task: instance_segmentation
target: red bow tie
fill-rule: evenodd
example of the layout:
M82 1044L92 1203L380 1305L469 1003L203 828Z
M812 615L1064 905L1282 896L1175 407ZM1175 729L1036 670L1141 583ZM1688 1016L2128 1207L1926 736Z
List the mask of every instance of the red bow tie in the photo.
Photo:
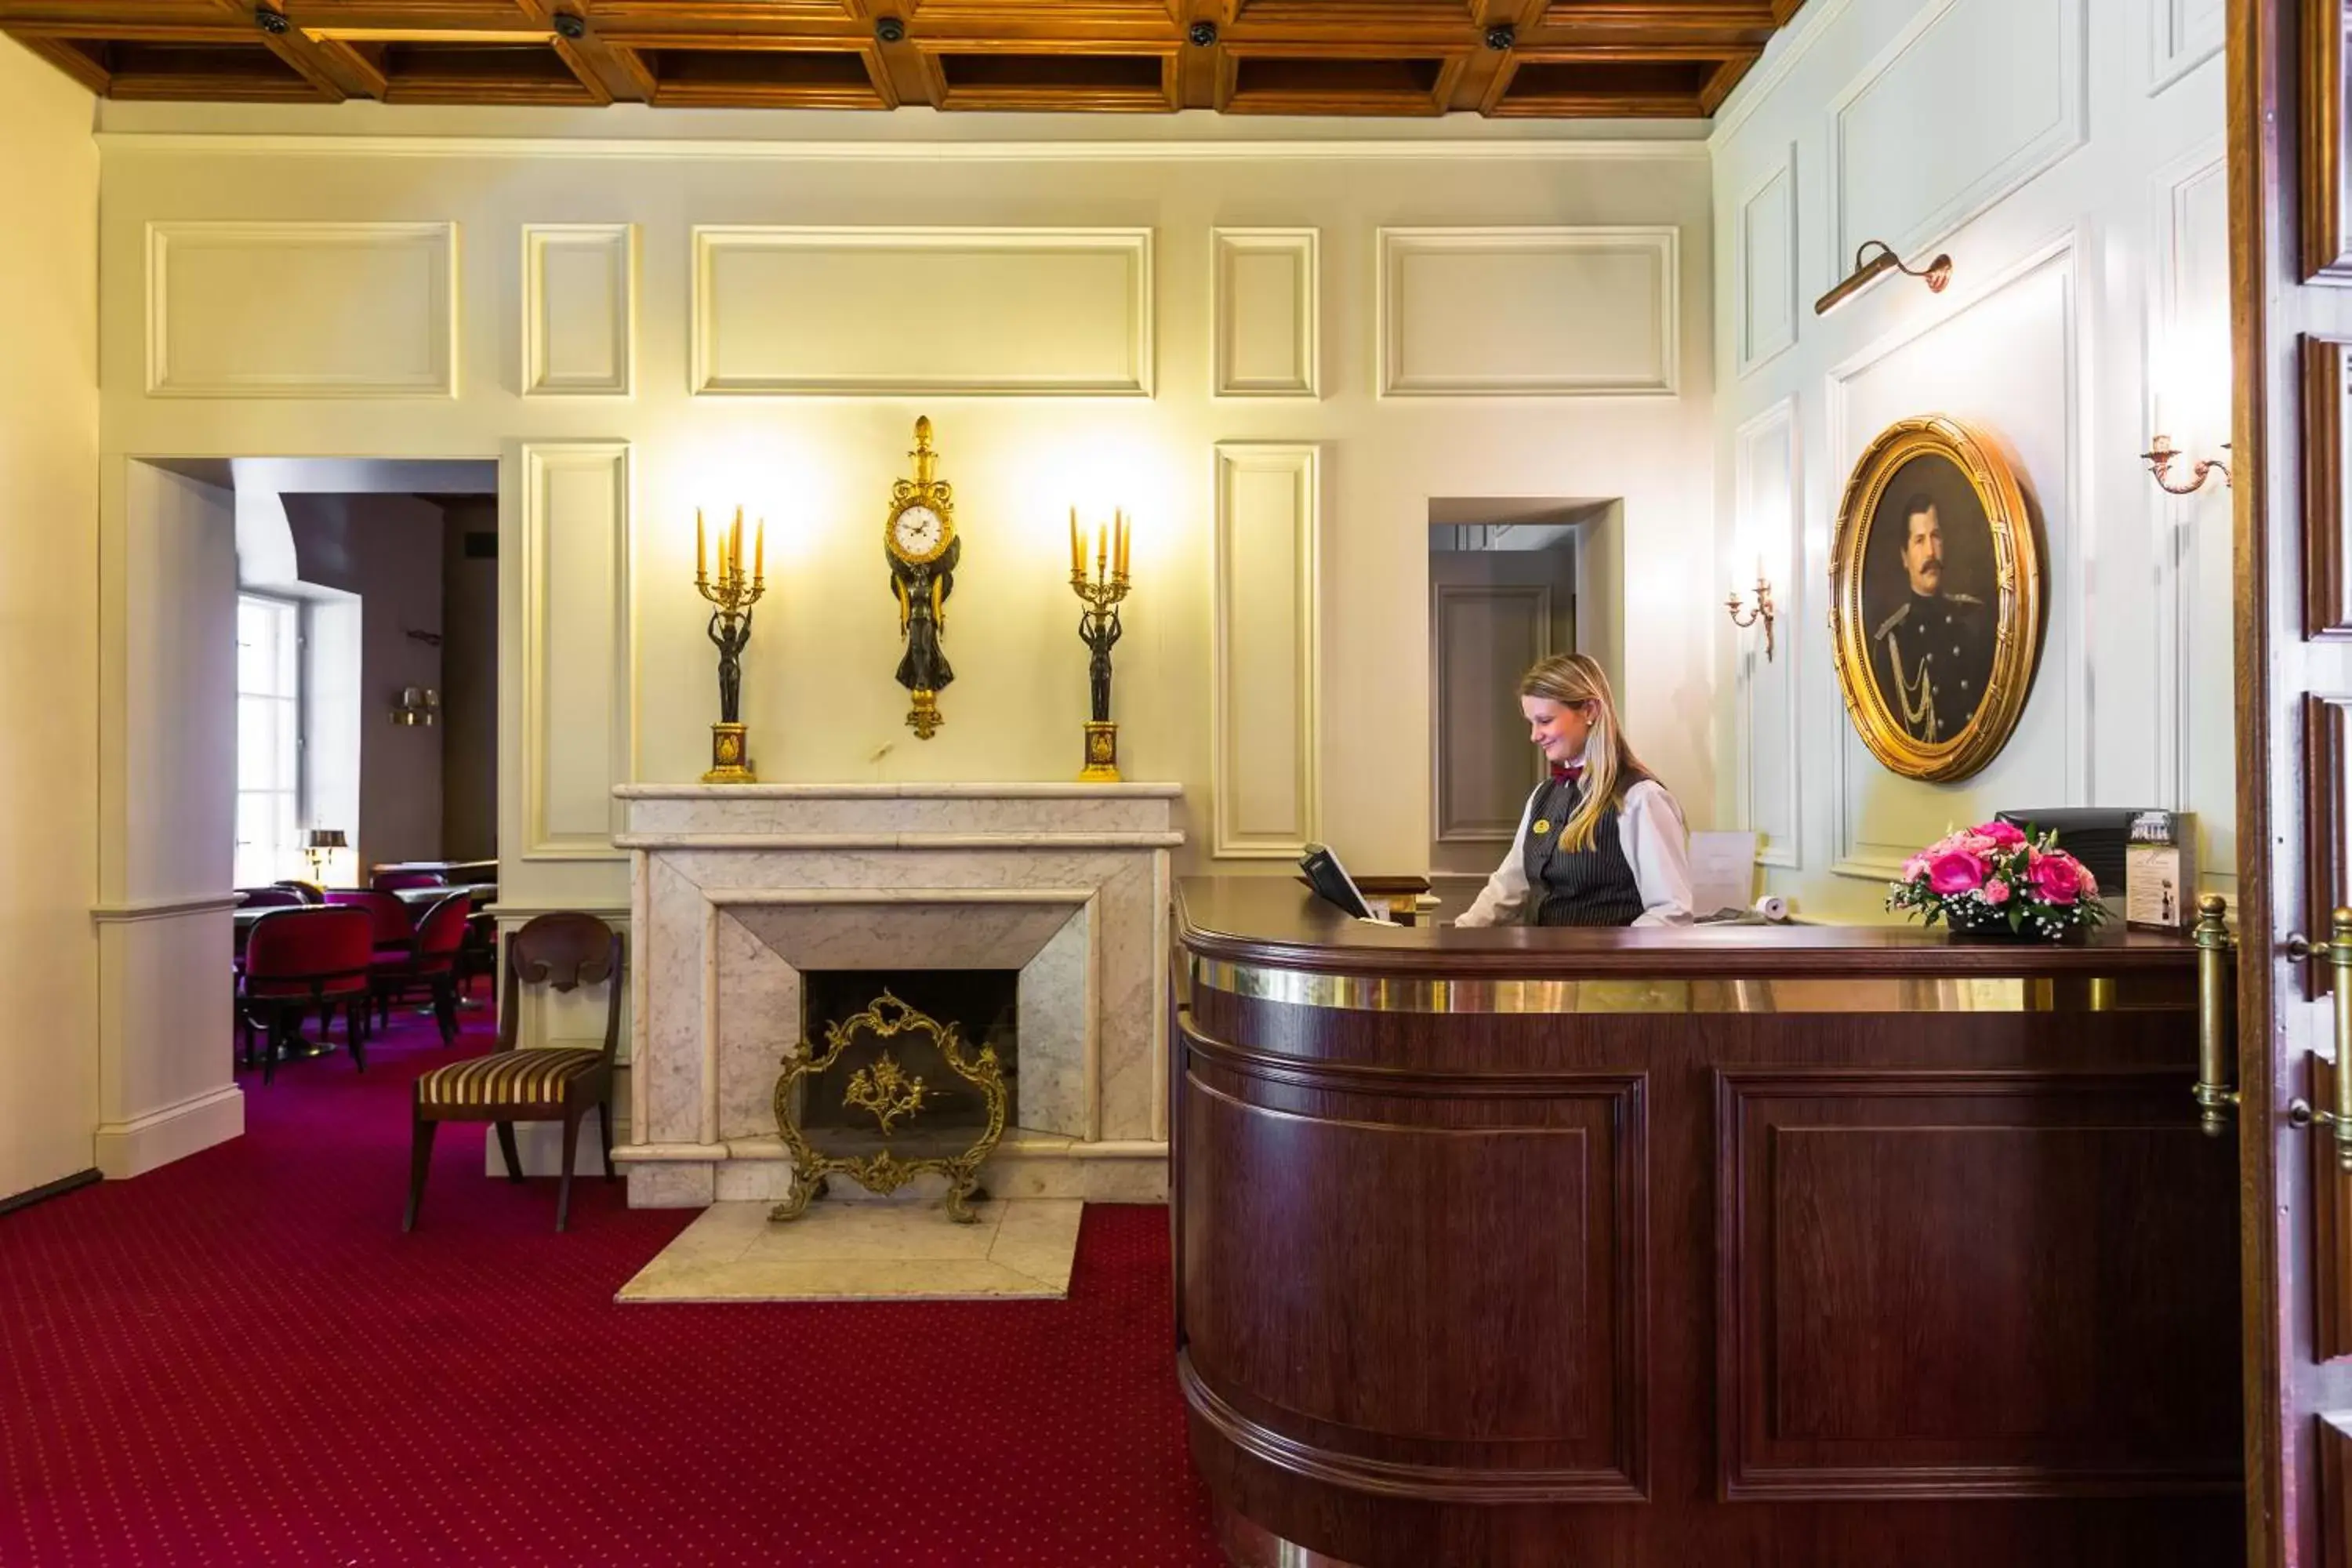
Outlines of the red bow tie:
M1580 779L1583 771L1583 764L1580 763L1567 764L1552 763L1550 767L1551 779L1555 782L1563 782Z

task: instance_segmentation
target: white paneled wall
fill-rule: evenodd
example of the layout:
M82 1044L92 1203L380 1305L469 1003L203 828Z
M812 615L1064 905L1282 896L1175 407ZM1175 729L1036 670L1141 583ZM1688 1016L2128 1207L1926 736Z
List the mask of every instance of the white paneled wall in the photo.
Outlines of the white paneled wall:
M1702 826L1714 820L1715 604L1688 570L1711 551L1708 157L1696 140L1590 141L1571 128L1400 125L1347 143L1278 123L1246 143L1171 121L1103 139L1074 120L801 117L784 143L771 116L711 114L677 142L621 140L636 117L534 111L529 142L498 111L112 104L102 109L101 342L106 523L120 535L143 525L122 480L141 458L339 457L500 458L502 920L577 907L630 924L630 863L610 844L614 782L695 780L708 764L715 658L693 584L695 518L766 520L767 591L742 669L743 711L760 775L772 781L1055 781L1079 768L1088 679L1068 582L1067 522L1127 511L1137 529L1114 701L1127 775L1184 785L1182 865L1274 872L1316 837L1369 872L1423 869L1431 844L1427 524L1433 497L1614 497L1579 621L1600 630L1642 747ZM944 642L956 670L935 739L911 734L879 526L926 414L965 542ZM529 1010L526 1030L571 1039L597 1021ZM256 295L256 268L296 280ZM110 647L140 635L115 616Z
M495 114L110 104L104 111L105 441L110 455L501 457L506 670L502 893L521 906L623 900L602 793L618 779L692 780L707 766L715 658L691 582L695 512L767 520L768 591L743 667L744 712L761 776L777 780L1049 780L1076 774L1087 686L1066 563L1069 510L1137 522L1115 702L1127 773L1185 784L1190 862L1259 866L1319 834L1369 869L1420 869L1430 840L1426 521L1433 496L1622 497L1621 545L1597 561L1591 623L1643 629L1616 672L1645 751L1702 823L1713 819L1714 608L1686 571L1710 542L1707 156L1695 141L1593 142L1569 129L1401 126L1362 142L1229 142L1171 122L1098 142L1070 121L823 121L814 141L778 144L763 118L714 116L707 141L610 142L613 118L546 111L525 143ZM965 544L945 641L957 673L934 740L910 733L879 527L919 414L929 416ZM190 236L308 279L257 315L243 267L191 266ZM154 300L169 391L151 395L143 347ZM250 397L298 386L338 395Z
M1735 632L1723 724L1724 795L1760 834L1769 884L1817 915L1877 919L1885 881L1903 855L1951 825L2004 807L2096 805L2186 807L2200 817L2208 876L2225 892L2232 853L2227 492L2176 501L2158 491L2137 457L2158 430L2206 456L2228 438L2227 278L2218 6L2197 0L1814 0L1726 107L1713 134L1717 263L1719 574L1744 588L1765 560L1780 608L1778 658L1763 660L1759 632ZM2042 521L2049 617L2038 671L2024 713L2005 752L1976 777L1947 786L1906 781L1876 765L1850 728L1822 627L1836 507L1854 460L1874 434L1900 416L1948 414L1991 431L2009 448ZM1955 274L1941 296L1903 278L1882 279L1825 317L1811 309L1869 238L1893 243L1913 265L1948 250Z
M149 395L194 398L452 397L457 395L457 229L449 223L203 222L157 222L147 228L145 334Z
M1229 443L1216 447L1213 583L1214 654L1212 693L1214 730L1212 794L1214 825L1212 853L1220 857L1296 859L1320 833L1318 596L1322 500L1318 448L1310 445Z
M527 395L626 396L633 391L635 353L636 227L629 224L524 225L521 271L524 334L522 391Z
M1149 229L707 226L695 229L694 390L703 394L1151 395L1152 235Z

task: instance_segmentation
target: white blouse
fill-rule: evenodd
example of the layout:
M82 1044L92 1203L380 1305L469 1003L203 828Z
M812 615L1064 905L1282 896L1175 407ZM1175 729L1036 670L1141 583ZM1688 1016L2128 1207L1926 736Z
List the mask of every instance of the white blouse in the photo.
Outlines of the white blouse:
M1675 799L1663 785L1644 778L1622 792L1617 822L1623 856L1634 875L1644 910L1632 926L1688 924L1694 920L1693 897L1687 855L1687 831ZM1468 910L1453 922L1458 927L1475 928L1522 922L1527 911L1530 887L1525 871L1527 841L1537 793L1530 795L1509 852Z

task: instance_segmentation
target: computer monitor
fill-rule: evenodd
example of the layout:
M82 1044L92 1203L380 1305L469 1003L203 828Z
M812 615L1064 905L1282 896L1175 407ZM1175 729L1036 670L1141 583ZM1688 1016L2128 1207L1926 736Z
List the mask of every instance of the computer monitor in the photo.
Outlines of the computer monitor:
M2128 837L2133 820L2151 808L2114 808L2074 807L2034 810L2006 808L1996 814L1996 819L2012 825L2033 837L2054 832L2059 846L2080 861L2097 881L2103 900L2120 900L2124 894Z
M1366 900L1333 852L1321 844L1308 844L1298 864L1311 887L1319 896L1359 920L1378 920Z

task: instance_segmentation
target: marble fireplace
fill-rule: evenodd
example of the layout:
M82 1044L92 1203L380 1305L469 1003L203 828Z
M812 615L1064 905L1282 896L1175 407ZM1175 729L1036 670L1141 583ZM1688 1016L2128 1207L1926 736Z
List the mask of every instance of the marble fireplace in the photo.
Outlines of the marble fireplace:
M1013 971L1020 1071L1013 1123L982 1173L995 1196L1159 1202L1166 1197L1167 920L1176 784L621 785L626 827L615 841L632 854L635 999L628 1143L618 1148L633 1206L688 1206L784 1197L793 1181L772 1105L782 1058L803 1037L804 976L872 971L877 990L893 973ZM934 1195L937 1178L924 1178L915 1195Z

